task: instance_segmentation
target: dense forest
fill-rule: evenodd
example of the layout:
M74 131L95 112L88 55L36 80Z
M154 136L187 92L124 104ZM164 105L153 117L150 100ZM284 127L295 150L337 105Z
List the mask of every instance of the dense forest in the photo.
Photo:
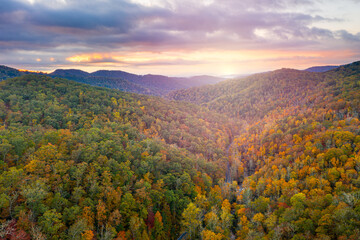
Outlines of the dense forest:
M180 231L181 214L186 207L196 196L196 185L208 190L225 174L223 167L228 159L225 150L232 133L239 125L204 108L185 103L172 103L159 98L129 94L107 89L91 87L66 80L34 75L25 76L4 81L0 83L1 153L0 201L3 230L23 239L40 239L46 237L50 239L91 239L95 237L101 239L124 238L145 239L149 238L162 239L174 238Z
M232 183L228 187L234 189L238 185L237 191L222 192L216 204L209 193L203 192L203 198L199 197L184 211L205 212L205 218L193 223L193 236L205 239L226 239L231 235L231 231L240 239L359 239L360 235L360 151L360 61L323 73L311 73L286 69L251 76L246 78L224 82L216 85L177 91L171 94L172 98L194 102L227 115L246 120L248 124L234 140L233 152L230 158Z
M360 120L360 61L322 73L315 73L285 69L227 81L213 85L172 92L165 99L86 85L59 78L28 74L0 82L0 211L1 216L0 239L177 239L181 234L188 239L220 240L225 239L360 239Z

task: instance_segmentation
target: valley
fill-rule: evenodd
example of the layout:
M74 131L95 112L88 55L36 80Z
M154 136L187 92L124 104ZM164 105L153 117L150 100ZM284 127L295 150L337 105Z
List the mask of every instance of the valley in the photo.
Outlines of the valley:
M360 224L360 115L360 61L323 72L311 72L288 69L282 69L224 81L214 84L170 91L163 97L123 92L116 89L93 86L64 78L73 78L60 71L54 75L24 73L8 69L2 72L4 81L0 82L0 202L2 227L0 233L2 239L58 239L176 239L182 235L189 239L358 239ZM119 72L106 72L108 78ZM98 74L92 74L91 79L96 79ZM87 73L76 72L81 77Z
M360 240L360 0L325 1L313 0L298 1L272 0L185 0L1 0L0 7L0 240Z

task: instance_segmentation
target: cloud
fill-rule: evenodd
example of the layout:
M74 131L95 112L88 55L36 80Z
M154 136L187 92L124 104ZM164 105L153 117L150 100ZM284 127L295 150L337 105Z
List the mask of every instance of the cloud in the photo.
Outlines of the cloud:
M115 59L115 58L108 54L94 53L92 54L87 54L77 55L66 58L67 61L75 63L97 63L116 62L122 62Z
M345 40L349 42L353 42L358 43L360 42L360 32L355 35L356 34L352 34L344 30L339 30L341 31L336 31L335 34L341 39Z
M174 0L156 0L152 1L136 0L95 0L91 1L79 0L2 0L0 7L0 54L13 54L12 61L30 64L31 56L35 52L36 57L43 60L36 64L103 63L126 63L109 55L102 55L98 59L94 53L108 54L112 52L125 53L143 51L159 52L174 51L192 52L210 49L224 50L273 49L304 50L325 49L353 49L360 51L359 42L360 34L341 29L335 31L325 27L318 27L318 23L339 22L343 19L328 15L324 16L318 11L316 16L305 9L316 8L317 0L205 0L201 1L187 0L180 1ZM162 59L153 61L133 62L134 66L157 64L164 63ZM173 63L191 63L191 60L180 58L178 60L170 59ZM349 3L357 4L357 0L349 0ZM49 62L50 56L58 60ZM5 61L5 57L0 57L0 61ZM76 62L74 56L79 56Z
M121 0L123 1L92 1L85 7L84 1L68 1L59 8L50 8L46 5L39 3L30 4L10 2L9 6L6 26L1 24L4 33L1 41L11 41L25 43L24 48L28 45L35 48L34 42L39 41L45 46L51 47L62 44L99 45L105 43L111 46L145 46L163 44L190 44L199 41L207 41L213 45L217 41L220 45L226 43L237 43L243 40L253 40L258 37L254 34L256 29L265 28L283 38L289 35L309 39L312 31L308 26L314 22L327 20L322 17L299 13L267 11L268 9L284 7L289 2L280 0L272 1L262 0L250 1L218 0L206 6L195 1L186 1L180 5L176 0L170 4L171 8L148 7ZM223 32L222 41L209 35L218 31ZM292 4L304 4L303 1L291 0ZM317 31L317 35L325 32L328 37L332 35L325 31ZM14 29L18 30L18 34L15 34ZM21 46L15 44L14 48ZM18 15L22 15L19 19Z
M187 65L204 63L204 61L200 62L200 61L185 59L176 55L171 56L160 54L154 56L153 54L145 52L138 52L137 54L131 55L124 55L108 53L97 53L76 55L66 58L66 62L67 61L77 64L82 64L86 63L90 64L103 63L115 63L123 65L140 66L158 66L163 65L161 66L168 65Z

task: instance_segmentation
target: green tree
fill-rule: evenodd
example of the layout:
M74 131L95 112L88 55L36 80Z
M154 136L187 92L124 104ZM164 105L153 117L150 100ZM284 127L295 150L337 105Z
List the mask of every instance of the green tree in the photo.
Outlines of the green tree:
M62 217L60 213L57 213L55 209L52 209L47 211L40 217L39 222L39 223L43 230L46 235L51 239L58 239L60 238L59 233L60 230L64 225L61 219Z

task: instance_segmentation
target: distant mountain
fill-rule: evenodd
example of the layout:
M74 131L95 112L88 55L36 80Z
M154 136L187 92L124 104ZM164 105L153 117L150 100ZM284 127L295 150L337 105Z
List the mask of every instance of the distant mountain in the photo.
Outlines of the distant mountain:
M169 77L161 75L154 75L150 74L144 75L138 75L122 71L117 71L101 70L91 73L84 72L80 70L75 70L73 69L67 70L59 69L48 75L55 77L60 77L76 81L78 82L90 84L95 86L99 86L117 89L124 91L158 96L165 95L171 91L209 84L213 84L225 80L224 78L209 76L197 76L188 78L180 77Z
M121 74L111 74L110 71L100 71L92 73L91 74L80 70L72 69L67 70L59 69L49 74L49 76L63 78L90 85L104 87L121 90L121 91L152 95L158 95L156 91L151 92L148 88L142 86L127 80L123 77L117 77Z
M90 74L84 71L76 69L58 69L53 72L54 73L48 74L51 76L64 77L62 78L73 77L86 77L90 76Z
M155 75L151 74L143 75L138 75L122 71L113 71L102 70L89 74L93 76L121 79L125 79L131 82L145 86L149 88L156 88L166 90L172 90L191 87L217 83L221 81L225 80L225 78L210 76L206 75L189 77L190 78L180 77L169 77L162 75Z
M206 84L215 84L221 81L225 80L225 78L221 78L207 75L201 75L199 76L195 76L188 78L188 81L191 81L193 86L200 86Z
M141 76L139 75L134 74L122 71L116 70L101 70L94 72L88 75L100 77L116 78L120 78L127 79L134 81L133 80L141 78Z
M340 67L338 66L313 66L315 67L311 67L304 70L304 71L313 72L324 72Z
M122 71L101 70L91 73L76 69L58 69L49 74L41 73L36 73L28 71L21 71L14 68L0 65L0 81L10 78L21 76L27 74L33 74L46 75L53 77L63 78L82 83L90 84L90 85L110 88L128 92L159 96L163 96L174 90L184 89L192 87L201 86L209 84L215 84L226 79L224 78L204 75L202 76L196 76L187 78L183 77L171 77L160 75L146 74L148 75L138 75Z

